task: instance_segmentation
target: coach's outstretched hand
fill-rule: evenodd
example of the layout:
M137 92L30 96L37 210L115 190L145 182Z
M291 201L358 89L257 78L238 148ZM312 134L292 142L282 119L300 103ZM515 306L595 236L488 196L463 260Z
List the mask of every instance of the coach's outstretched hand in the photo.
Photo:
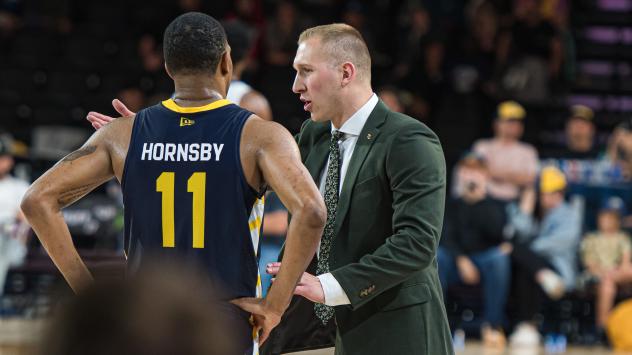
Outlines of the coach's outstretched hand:
M295 289L294 294L304 297L313 302L318 303L325 303L324 291L319 278L309 273L304 272ZM278 272L280 268L281 264L280 262L274 262L266 265L266 273L275 276Z
M88 113L86 118L91 124L97 130L112 121L115 118L96 112L92 111ZM112 102L112 105L117 112L123 117L132 116L136 114L130 110L118 99L114 99Z
M245 311L251 313L254 319L254 325L257 331L261 331L259 341L260 346L266 341L270 334L270 333L280 322L283 311L279 312L271 309L266 302L266 299L258 298L250 298L246 297L232 300L230 302L236 305Z

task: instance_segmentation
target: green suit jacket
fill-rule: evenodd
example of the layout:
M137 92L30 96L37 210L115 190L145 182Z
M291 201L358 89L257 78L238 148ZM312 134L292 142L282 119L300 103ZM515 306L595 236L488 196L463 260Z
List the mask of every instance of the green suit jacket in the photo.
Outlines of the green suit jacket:
M336 354L428 354L432 355L453 354L451 338L437 272L436 251L441 233L445 199L446 173L444 156L437 136L425 125L407 116L391 111L380 101L370 115L357 141L342 187L337 210L335 229L336 233L330 257L330 270L349 298L352 304L335 307L335 321L331 322L337 329L335 338ZM308 120L303 125L297 140L303 161L317 184L328 157L331 125ZM301 333L324 331L315 318L307 324L305 317L313 317L313 312L298 312L294 303L275 335L282 338L284 331L294 334L289 347L279 343L288 342L288 338L276 342L279 349L294 350L324 346L317 341L313 345L300 343ZM304 339L314 340L312 334L303 334ZM302 309L313 309L310 303ZM303 299L292 302L309 303ZM313 260L310 268L312 272L315 265Z

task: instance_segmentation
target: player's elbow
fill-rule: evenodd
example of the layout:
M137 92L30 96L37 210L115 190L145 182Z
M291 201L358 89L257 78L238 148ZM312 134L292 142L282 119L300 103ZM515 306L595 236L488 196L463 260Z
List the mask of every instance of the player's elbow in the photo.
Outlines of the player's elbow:
M36 186L31 186L27 191L23 197L21 203L20 207L23 213L27 220L31 220L40 214L42 209L45 204L45 197L41 190L35 187Z
M302 205L300 209L300 214L302 218L306 224L313 228L317 228L322 229L325 225L327 217L327 212L324 203L321 198L309 198L304 200Z

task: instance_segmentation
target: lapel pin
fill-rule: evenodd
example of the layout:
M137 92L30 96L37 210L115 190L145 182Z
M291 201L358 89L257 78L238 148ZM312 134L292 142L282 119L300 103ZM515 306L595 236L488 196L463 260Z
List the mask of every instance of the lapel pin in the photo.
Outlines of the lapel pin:
M373 137L372 133L367 133L367 136L366 136L368 140L371 140Z

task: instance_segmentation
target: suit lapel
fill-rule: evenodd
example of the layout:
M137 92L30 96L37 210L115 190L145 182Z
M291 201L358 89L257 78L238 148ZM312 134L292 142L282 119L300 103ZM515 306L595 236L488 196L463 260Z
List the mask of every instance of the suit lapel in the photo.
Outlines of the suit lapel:
M344 219L349 208L352 192L359 172L373 144L377 139L380 132L378 128L384 121L388 110L381 100L380 100L374 109L371 113L360 134L357 141L349 163L340 195L336 215L335 227L334 228L335 235L337 235Z

